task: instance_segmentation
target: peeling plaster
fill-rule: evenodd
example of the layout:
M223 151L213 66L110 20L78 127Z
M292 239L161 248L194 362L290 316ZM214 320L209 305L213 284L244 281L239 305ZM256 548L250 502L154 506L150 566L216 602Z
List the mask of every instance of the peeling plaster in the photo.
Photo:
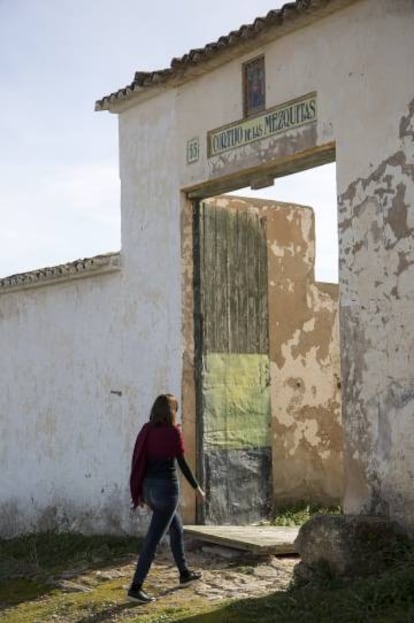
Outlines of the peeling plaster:
M305 500L336 504L342 497L342 433L340 407L339 335L338 330L337 287L332 284L319 284L314 282L314 231L313 210L305 208L300 211L292 208L268 220L267 227L270 251L268 258L270 274L274 283L269 293L271 369L272 427L274 457L273 474L276 506Z
M369 512L380 512L397 516L405 523L409 514L408 506L402 507L402 500L414 499L407 481L407 471L413 471L412 460L408 453L402 453L396 442L401 433L407 440L414 432L412 417L414 410L414 381L412 361L414 338L414 162L413 136L414 99L407 114L402 117L399 128L400 150L383 160L366 179L358 178L340 197L340 259L343 293L341 308L342 348L345 400L346 454L354 458L346 460L347 495L346 504L348 509Z

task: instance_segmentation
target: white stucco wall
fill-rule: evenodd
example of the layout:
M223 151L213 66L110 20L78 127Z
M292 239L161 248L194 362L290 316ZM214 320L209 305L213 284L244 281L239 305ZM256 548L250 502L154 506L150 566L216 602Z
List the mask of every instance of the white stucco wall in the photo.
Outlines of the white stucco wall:
M3 288L0 294L0 341L3 355L0 359L0 371L3 389L1 393L0 535L7 536L31 530L53 529L107 532L133 531L140 528L141 515L132 516L129 510L128 478L131 454L136 432L148 417L151 403L159 392L171 391L180 396L181 367L180 252L179 200L178 184L168 167L175 162L175 142L171 132L174 98L169 94L138 113L132 111L121 119L122 236L125 249L120 272L59 281L45 280L23 289ZM164 145L162 158L157 147L151 152L151 141L155 145Z
M156 100L150 100L139 109L131 109L120 117L120 162L122 219L123 273L127 291L125 313L123 325L128 331L130 338L125 368L138 379L140 386L139 408L155 400L154 392L171 391L180 394L182 345L181 340L181 316L180 195L176 173L176 146L174 120L175 110L175 94L167 92Z
M132 424L132 410L125 406L125 397L131 389L121 373L120 364L124 357L125 344L120 326L117 304L121 299L120 275L116 273L1 295L0 299L2 356L0 360L0 374L3 386L1 415L0 524L2 537L34 529L60 528L102 530L104 522L120 521L111 517L111 509L126 502L120 484L125 480L128 439L125 433ZM123 397L111 394L110 390L123 391Z
M123 220L123 242L128 251L122 259L122 269L117 273L67 281L62 283L3 293L0 297L0 341L3 355L0 359L1 399L0 534L6 536L30 530L58 529L88 532L130 532L140 528L143 515L130 513L128 483L131 453L137 429L147 420L152 402L158 393L168 391L180 394L181 367L180 312L179 194L174 176L158 174L173 161L174 140L168 140L171 96L148 107L147 123L132 111L121 123L122 156L121 161ZM156 145L166 140L172 147L161 160L157 149L151 162L151 149L142 150L142 145L149 144L149 134Z
M162 303L161 284L153 290L153 300L144 303L138 289L128 288L125 271L0 295L0 339L3 355L0 359L0 376L2 380L0 439L1 450L0 489L0 535L8 536L33 530L55 529L88 532L133 532L142 528L143 514L130 514L128 482L131 453L137 430L147 418L152 401L159 392L170 390L179 393L179 359L177 347L167 334L171 319L171 309Z

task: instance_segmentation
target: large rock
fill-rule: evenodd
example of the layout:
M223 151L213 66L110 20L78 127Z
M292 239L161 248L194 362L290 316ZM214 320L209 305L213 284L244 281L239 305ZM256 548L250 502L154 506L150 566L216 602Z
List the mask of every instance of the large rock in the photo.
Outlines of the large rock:
M380 517L352 515L316 515L300 528L295 544L301 557L301 561L295 570L297 577L307 580L311 580L321 567L327 568L332 576L363 576L382 571L402 558L408 553L409 542L406 536L395 522Z

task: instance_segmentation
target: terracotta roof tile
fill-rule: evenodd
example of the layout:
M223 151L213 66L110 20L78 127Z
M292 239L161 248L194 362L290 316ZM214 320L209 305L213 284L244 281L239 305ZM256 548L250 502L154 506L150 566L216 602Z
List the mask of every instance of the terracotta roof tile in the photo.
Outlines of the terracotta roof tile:
M87 258L77 260L63 264L50 267L47 267L13 275L0 279L0 294L11 290L31 288L43 285L47 285L63 281L119 270L121 265L121 258L120 253L108 253Z
M145 89L162 85L173 80L181 81L190 75L191 69L207 63L208 61L215 60L217 65L229 59L229 53L251 41L255 41L266 33L273 35L269 39L285 33L298 18L309 16L316 19L357 0L297 0L285 4L279 9L269 11L266 16L256 18L252 24L243 25L237 30L231 31L228 35L222 36L215 42L208 43L204 47L191 50L180 58L172 58L169 68L148 72L137 71L131 84L97 101L95 107L97 111L110 109L112 105L119 104Z

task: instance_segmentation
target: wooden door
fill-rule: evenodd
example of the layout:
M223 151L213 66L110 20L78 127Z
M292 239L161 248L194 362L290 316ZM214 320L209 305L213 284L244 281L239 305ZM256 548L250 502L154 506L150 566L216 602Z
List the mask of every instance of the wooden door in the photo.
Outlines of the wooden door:
M207 493L203 516L198 519L207 523L245 524L267 517L270 509L271 478L269 361L268 348L267 258L264 220L256 210L223 208L219 199L197 203L194 214L195 307L199 460L199 470Z

